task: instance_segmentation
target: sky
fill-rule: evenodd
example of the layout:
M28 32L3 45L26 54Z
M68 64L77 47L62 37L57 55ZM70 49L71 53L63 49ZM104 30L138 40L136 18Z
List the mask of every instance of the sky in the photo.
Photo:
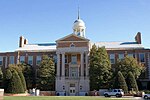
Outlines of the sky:
M135 41L134 38L137 32L142 32L142 43L145 48L150 48L150 5L150 0L0 0L0 52L13 51L18 48L19 40L19 36L23 36L28 40L29 44L42 43L55 43L56 40L65 36L69 34L73 33L72 26L73 28L73 23L77 18L78 4L80 9L80 18L85 22L86 28L86 38L91 39L89 40L93 42L122 41Z

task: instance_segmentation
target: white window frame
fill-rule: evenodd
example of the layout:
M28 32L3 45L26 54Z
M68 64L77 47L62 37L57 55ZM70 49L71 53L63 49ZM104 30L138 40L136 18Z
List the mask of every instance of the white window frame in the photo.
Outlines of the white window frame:
M9 64L14 64L14 56L9 56ZM12 61L11 62L11 60L12 60Z
M36 56L36 65L39 65L40 64L42 60L42 56Z
M141 63L145 63L145 59L146 61L145 57L145 53L139 53L139 60ZM143 54L144 54L144 62L141 62L140 55Z
M123 60L125 56L124 53L120 53L119 52L118 57L119 60Z
M1 66L3 66L3 56L0 56L0 62L2 62L0 65Z
M25 61L25 56L20 56L20 61L19 59L20 63L24 63Z
M77 55L76 54L72 54L71 56L71 63L73 64L77 64ZM72 57L75 56L76 58L76 62L73 62L73 58Z
M78 76L78 68L76 67L71 67L70 70L70 77L73 78L77 78Z
M111 64L115 64L115 58L115 54L109 54L109 56ZM114 62L111 61L111 59L114 60Z
M33 65L33 56L28 56L28 64L29 64L32 65ZM30 61L32 61L32 63L30 64Z
M72 43L71 42L70 47L74 48L72 47L75 47L75 45L76 44Z

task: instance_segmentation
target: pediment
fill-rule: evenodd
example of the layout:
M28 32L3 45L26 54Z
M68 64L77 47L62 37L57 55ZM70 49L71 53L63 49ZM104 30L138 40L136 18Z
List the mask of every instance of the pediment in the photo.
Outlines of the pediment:
M56 42L66 41L70 42L68 41L85 41L86 42L90 40L80 36L78 36L74 34L71 34L69 35L57 40Z

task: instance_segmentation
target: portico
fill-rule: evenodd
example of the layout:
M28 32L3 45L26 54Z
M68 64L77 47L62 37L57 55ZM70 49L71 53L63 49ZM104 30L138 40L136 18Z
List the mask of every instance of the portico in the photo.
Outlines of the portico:
M60 39L56 41L56 45L57 63L57 67L56 86L56 90L57 94L62 95L84 95L88 94L89 90L89 73L88 64L89 46L89 39L86 39L85 36L85 24L78 16L78 19L74 22L73 29L73 34L71 34Z
M63 94L70 95L83 95L81 94L83 91L84 95L83 93L84 96L86 92L87 94L89 90L89 86L86 86L85 83L89 83L88 66L88 57L89 51L88 53L88 48L82 47L73 47L68 48L59 48L57 51L57 76L56 81L57 79L56 86L56 90L60 91L59 93L63 95ZM58 86L62 85L61 86L61 87Z

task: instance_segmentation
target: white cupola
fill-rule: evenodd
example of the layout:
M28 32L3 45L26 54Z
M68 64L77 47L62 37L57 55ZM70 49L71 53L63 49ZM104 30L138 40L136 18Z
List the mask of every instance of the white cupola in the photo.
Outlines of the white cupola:
M73 33L77 35L78 36L85 37L85 27L86 29L85 24L83 21L82 19L81 21L79 14L79 10L78 13L78 19L74 21L73 26Z

